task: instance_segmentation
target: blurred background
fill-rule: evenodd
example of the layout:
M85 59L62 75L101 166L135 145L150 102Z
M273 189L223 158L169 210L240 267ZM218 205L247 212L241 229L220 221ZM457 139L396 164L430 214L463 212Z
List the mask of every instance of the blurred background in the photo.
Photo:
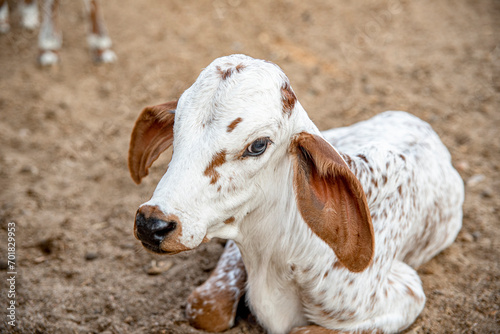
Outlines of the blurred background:
M216 240L195 250L172 257L158 257L143 251L132 234L134 215L139 204L149 199L169 160L162 157L139 187L129 177L126 160L131 129L142 107L174 100L195 81L201 70L217 57L238 52L277 63L286 73L302 105L321 130L348 125L387 110L406 110L430 123L450 150L454 164L467 184L463 228L454 244L419 270L428 299L424 311L407 333L494 333L500 331L500 272L499 268L500 214L500 78L500 1L491 0L363 0L357 1L299 0L199 0L104 1L102 8L117 60L114 64L94 65L85 42L87 25L82 1L60 0L60 24L64 38L60 64L45 69L37 66L37 33L22 29L12 0L11 31L0 36L0 240L0 277L7 277L7 224L15 221L18 275L16 280L17 326L13 329L0 319L0 331L18 333L202 333L190 327L184 315L187 296L208 277L224 247ZM231 333L264 333L253 317L243 311ZM7 281L0 279L0 305L5 312Z

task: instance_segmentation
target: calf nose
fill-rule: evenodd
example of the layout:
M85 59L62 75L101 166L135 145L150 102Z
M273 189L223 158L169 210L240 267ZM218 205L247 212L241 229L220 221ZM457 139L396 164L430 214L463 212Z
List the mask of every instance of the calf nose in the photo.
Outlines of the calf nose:
M135 222L135 233L137 238L142 242L144 246L154 251L159 252L162 241L173 231L177 228L177 221L171 219L167 219L157 207L143 206L137 211Z

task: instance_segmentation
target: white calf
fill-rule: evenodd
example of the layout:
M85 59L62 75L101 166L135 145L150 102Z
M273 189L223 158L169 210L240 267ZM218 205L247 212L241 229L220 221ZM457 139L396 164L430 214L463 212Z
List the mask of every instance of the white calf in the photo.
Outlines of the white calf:
M424 308L425 298L421 282L414 268L427 261L453 242L461 226L464 189L462 180L451 164L450 154L428 124L405 112L388 112L349 127L320 132L297 100L285 74L274 64L241 55L218 58L202 72L197 80L177 101L144 109L133 130L129 154L129 166L133 179L139 183L158 156L172 144L174 152L168 170L159 183L151 199L140 207L136 216L135 235L146 248L156 253L172 254L191 249L214 237L231 239L216 269L207 282L197 288L189 298L186 313L192 325L211 331L221 331L232 326L239 297L245 292L251 309L263 326L272 333L394 333L408 327Z

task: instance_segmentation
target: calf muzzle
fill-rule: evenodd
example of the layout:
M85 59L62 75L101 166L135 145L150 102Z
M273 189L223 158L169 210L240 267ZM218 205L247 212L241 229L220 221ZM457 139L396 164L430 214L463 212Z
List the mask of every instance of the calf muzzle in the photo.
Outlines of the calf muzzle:
M153 252L162 254L167 253L171 252L162 248L162 244L172 236L177 229L179 224L175 218L167 217L156 207L147 205L140 208L137 213L135 220L134 233L137 239L141 241L143 246L147 249Z

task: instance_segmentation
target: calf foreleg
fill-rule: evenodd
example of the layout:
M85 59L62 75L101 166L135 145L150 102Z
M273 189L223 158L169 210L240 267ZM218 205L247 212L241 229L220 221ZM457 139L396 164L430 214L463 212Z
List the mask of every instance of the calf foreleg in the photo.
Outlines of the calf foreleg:
M194 290L188 299L186 310L186 315L191 325L197 328L212 332L218 332L226 330L233 326L239 301L245 291L245 285L247 276L243 262L238 248L233 241L228 241L224 251L214 271L206 282Z

